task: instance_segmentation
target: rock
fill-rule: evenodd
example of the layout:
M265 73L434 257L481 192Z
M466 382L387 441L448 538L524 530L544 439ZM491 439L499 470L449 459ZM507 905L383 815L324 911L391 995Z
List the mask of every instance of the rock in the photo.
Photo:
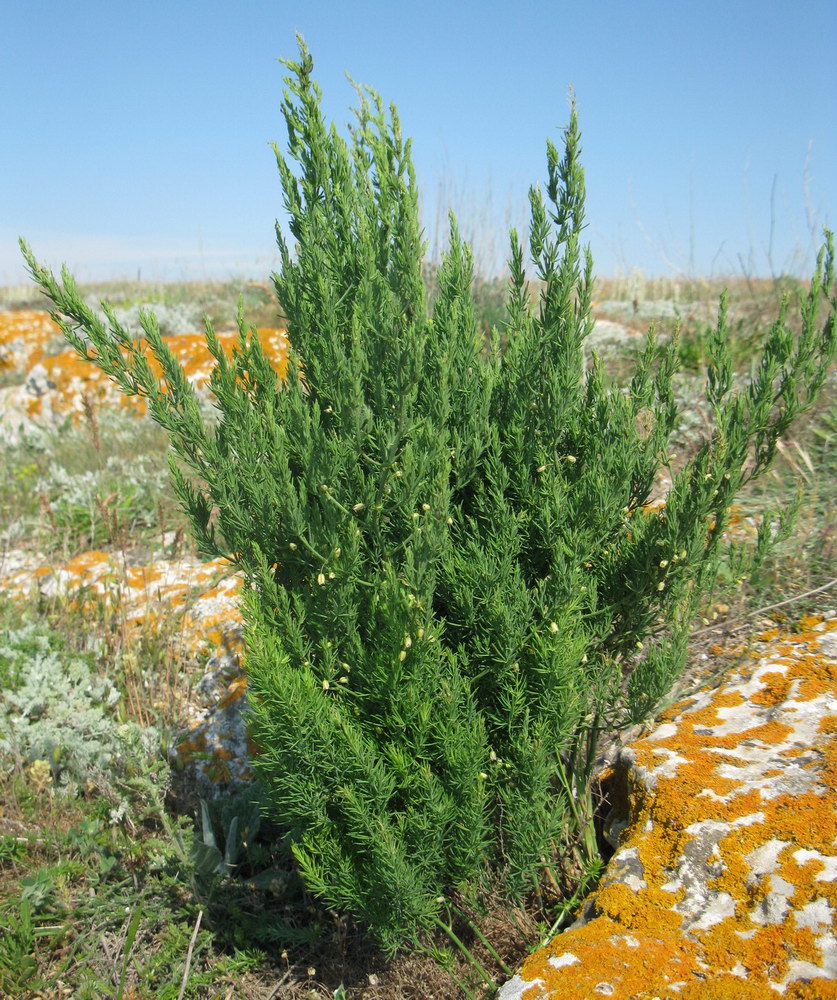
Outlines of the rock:
M697 694L667 711L654 730L622 751L614 769L624 791L623 815L612 818L611 829L623 828L618 848L597 890L584 902L574 924L527 960L520 971L500 992L501 1000L586 1000L605 995L615 1000L763 998L777 996L813 1000L837 997L837 939L833 925L837 900L837 617L826 621L804 620L802 633L772 638L770 645L714 689Z

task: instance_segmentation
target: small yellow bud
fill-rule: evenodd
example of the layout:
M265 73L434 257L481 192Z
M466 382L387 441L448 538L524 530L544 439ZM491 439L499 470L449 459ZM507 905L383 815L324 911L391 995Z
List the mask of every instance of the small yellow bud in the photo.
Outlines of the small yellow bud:
M708 618L702 616L701 620L703 625L708 626L710 623Z
M424 512L428 512L430 510L430 506L426 503L422 503L422 509Z
M423 628L419 628L417 631L417 639L421 640L422 639L423 639L425 633Z
M334 550L334 554L335 558L339 558L342 553L342 548L338 547Z
M406 651L402 649L399 653L399 661L403 662L406 658L406 654L407 655Z
M289 549L292 551L296 551L298 547L296 543L291 542L290 544L289 542Z
M638 649L642 649L642 642L638 640L636 643L636 648Z
M330 685L328 680L324 679L322 682L322 690L325 692L329 690L330 689Z
M679 554L680 561L685 559L687 554L686 550L682 550Z
M453 519L450 515L446 520L446 524L449 526L453 524Z
M410 635L405 635L403 642L404 648L409 648L412 644L412 639Z
M319 573L317 577L317 581L319 585L324 585L326 581L326 579L325 575L321 572L322 573Z
M333 580L335 577L335 576L334 572L329 572L328 577L329 580Z
M519 672L519 664L520 663L516 662L512 664L512 670L515 672Z
M480 772L479 775L479 779L482 780L486 780L488 776L486 772Z
M558 625L553 620L550 624L549 629L550 627L550 632L555 633L557 633L559 629Z
M660 561L659 566L661 568L666 568L669 564L668 560L664 560L666 559Z
M412 515L412 519L416 520L418 519L420 515L419 516L418 512L413 512Z
M587 654L584 654L581 659L582 664L583 663L587 663L588 661L588 659Z
M491 750L489 754L489 760L493 762L497 760L497 756L495 751Z
M338 682L339 683L343 684L347 684L349 683L349 679L347 676L343 675L343 676L339 677Z
M666 585L664 581L661 581L657 586L657 591L662 591L664 590Z
M546 465L542 465L538 467L537 472L539 473L543 473L546 469Z
M354 504L352 508L353 512L359 512L363 510L365 506L362 502Z
M571 455L567 455L566 457L566 461L572 464L575 464L577 460L576 456Z
M403 475L403 471L399 469L396 469L393 474L395 478L401 478Z

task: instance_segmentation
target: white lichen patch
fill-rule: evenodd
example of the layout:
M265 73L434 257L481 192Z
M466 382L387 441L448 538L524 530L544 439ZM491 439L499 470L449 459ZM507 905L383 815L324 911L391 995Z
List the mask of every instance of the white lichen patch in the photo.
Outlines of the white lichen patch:
M570 952L567 952L559 956L551 956L548 958L548 962L552 967L556 969L579 963L579 958Z

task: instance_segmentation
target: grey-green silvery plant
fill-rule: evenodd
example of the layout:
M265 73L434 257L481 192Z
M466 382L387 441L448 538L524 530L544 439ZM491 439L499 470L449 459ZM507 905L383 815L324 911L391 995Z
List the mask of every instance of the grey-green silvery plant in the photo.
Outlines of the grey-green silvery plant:
M48 637L38 626L30 625L0 633L0 758L25 766L39 759L48 763L56 784L84 790L92 780L99 787L107 786L112 779L132 775L144 768L147 761L159 751L160 735L153 728L119 720L117 710L120 692L110 680L93 672L85 658L54 648Z

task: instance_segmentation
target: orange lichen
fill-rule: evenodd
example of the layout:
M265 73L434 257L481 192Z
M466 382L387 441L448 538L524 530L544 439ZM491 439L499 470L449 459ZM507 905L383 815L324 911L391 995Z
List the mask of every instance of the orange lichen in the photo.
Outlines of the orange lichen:
M787 698L790 686L790 682L785 672L776 671L762 674L759 680L762 686L761 690L750 696L750 701L755 704L770 706L779 704Z
M84 396L95 405L116 404L139 414L147 412L144 398L122 394L108 376L89 360L84 360L74 350L66 349L54 354L46 354L46 348L61 341L61 331L46 313L38 312L0 313L0 366L12 367L25 374L36 362L43 367L50 389L45 395L26 397L22 404L31 418L46 412L68 414L77 420L83 411ZM181 366L187 380L197 389L207 389L215 362L201 333L189 333L162 338ZM285 379L288 363L288 343L285 331L279 329L259 328L256 334L264 354L280 379ZM217 333L218 342L227 358L231 358L239 343L239 333ZM139 345L164 392L166 387L160 364L150 351L146 341L140 340ZM90 359L96 352L91 350Z
M234 679L228 686L226 691L219 701L219 707L223 708L229 706L242 697L246 690L247 682L245 677L241 676Z
M61 340L61 330L46 311L21 310L12 312L0 312L0 369L13 370L24 372L43 358L47 349L54 343Z

